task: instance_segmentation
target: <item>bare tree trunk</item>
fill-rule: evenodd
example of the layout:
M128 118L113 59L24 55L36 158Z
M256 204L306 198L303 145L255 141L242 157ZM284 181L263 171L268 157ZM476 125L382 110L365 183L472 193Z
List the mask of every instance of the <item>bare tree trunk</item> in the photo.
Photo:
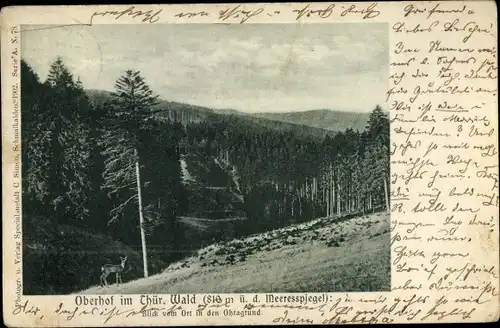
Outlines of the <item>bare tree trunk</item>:
M316 184L316 179L317 178L313 177L312 184L311 196L312 200L313 212L313 216L316 217L317 205Z
M285 217L287 214L287 207L288 203L287 200L286 193L283 193L283 212Z
M348 213L351 213L352 209L352 200L351 185L351 181L349 176L347 187L348 185L348 200L346 205L348 206Z
M354 200L352 199L353 195L352 190L352 177L349 177L349 185L348 183L349 189L349 205L348 203L349 209L349 215L352 211L354 206Z
M299 216L302 216L302 200L300 196L298 197L299 203Z
M372 212L373 214L375 211L375 207L373 203L373 198L370 192L370 200Z
M138 201L138 205L140 224L140 228L142 248L143 258L143 263L144 277L148 277L148 270L147 255L146 242L144 228L143 210L142 205L141 183L140 178L139 157L137 149L135 149L136 161L136 175L137 185Z
M326 190L326 216L329 217L330 215L330 190Z
M325 185L326 184L323 184L323 188L322 193L323 204L327 205L326 206L326 211L325 216L328 216L328 207L329 205L327 195L327 189Z
M386 211L389 211L389 199L388 192L387 179L384 173L384 187L385 197L386 207Z
M311 199L314 203L315 197L315 177L313 177L312 180L311 196Z
M363 200L362 211L364 217L365 214L367 205L366 207L366 192L364 192Z
M306 201L310 200L309 199L309 187L308 180L306 177L304 184L305 182L305 188L304 186L305 192Z
M361 203L360 202L360 194L358 190L357 197L357 205L356 203L357 208L357 212L359 215Z
M335 193L333 181L332 165L330 162L329 173L329 190L330 190L329 194L330 208L329 216L332 216L334 207L334 197Z
M319 189L318 182L318 181L315 177L315 198L317 203L319 203L318 196L318 187Z
M329 197L330 206L329 209L330 209L329 216L332 216L334 209L334 198L335 193L333 181L332 164L330 163L328 175L329 175L329 191L330 191L328 195Z
M333 216L334 212L335 196L334 174L334 172L333 166L331 163L330 165L330 186L331 190L330 197L330 216Z
M341 212L341 202L340 195L341 197L340 190L340 182L338 177L337 180L337 193L338 191L337 200L337 213L340 218Z
M308 201L311 200L311 182L310 184L307 177L306 180L306 198Z
M356 212L357 204L357 196L353 190L352 195L352 212Z

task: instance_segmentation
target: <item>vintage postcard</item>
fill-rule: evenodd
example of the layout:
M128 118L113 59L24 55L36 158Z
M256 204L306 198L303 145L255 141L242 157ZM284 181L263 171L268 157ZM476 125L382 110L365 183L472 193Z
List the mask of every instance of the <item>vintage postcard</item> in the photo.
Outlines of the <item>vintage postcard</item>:
M1 13L3 300L4 323L9 327L170 326L489 322L499 319L498 65L496 5L492 0L427 2L235 3L176 5L137 5L6 7Z

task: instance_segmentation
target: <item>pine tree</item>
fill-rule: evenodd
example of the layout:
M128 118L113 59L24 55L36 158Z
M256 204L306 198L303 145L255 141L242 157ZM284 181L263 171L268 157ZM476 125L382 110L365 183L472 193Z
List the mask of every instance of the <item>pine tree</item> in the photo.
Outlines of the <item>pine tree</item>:
M381 143L388 143L389 135L389 119L387 113L384 113L381 107L377 105L374 110L370 114L369 119L367 123L366 129L371 140L375 140L382 137Z
M152 118L153 110L157 103L157 96L153 96L151 90L138 71L127 70L122 76L117 79L115 86L114 98L111 105L111 111L109 115L112 123L109 127L105 140L105 149L103 153L106 157L104 174L106 182L104 186L112 200L118 205L111 210L111 220L113 221L123 216L126 212L128 205L135 202L138 207L141 239L143 253L144 277L148 276L147 256L146 249L144 213L142 194L143 190L143 183L141 183L141 172L142 160L140 150L144 148L141 142L141 135L148 130L148 123Z
M383 193L384 197L386 210L389 210L389 173L390 169L389 148L389 119L387 114L383 112L380 106L376 106L370 115L370 117L366 129L368 137L366 148L367 156L369 160L370 180L372 184L372 189L376 190L377 193Z
M148 126L148 121L151 119L154 112L154 108L158 103L158 96L154 96L152 91L138 71L128 70L115 82L115 92L112 94L114 98L113 105L113 113L116 117L116 121L121 127L121 128L130 132L130 137L134 139L130 141L135 148L139 146L138 141L139 135L143 130L147 130Z
M64 90L76 87L72 75L69 71L63 62L61 57L57 57L53 64L51 66L47 78L46 82L50 87Z
M354 208L357 213L359 213L363 187L362 172L362 158L357 150L351 157L352 173L352 196L355 204Z
M88 142L88 126L86 122L89 106L83 88L75 83L71 74L59 57L51 66L45 85L44 112L46 116L42 119L46 124L46 135L49 146L46 153L49 158L48 175L49 190L51 195L49 201L56 214L53 219L60 223L68 223L75 219L81 222L87 218L89 214L88 198L91 193L88 176L89 154L90 146Z
M50 201L48 197L50 193L49 186L49 169L50 159L47 155L50 147L48 127L53 118L48 115L45 106L45 86L40 82L39 78L27 62L21 60L21 104L22 120L21 129L22 153L23 203L23 210L28 213L32 211L45 211L40 207L45 207Z

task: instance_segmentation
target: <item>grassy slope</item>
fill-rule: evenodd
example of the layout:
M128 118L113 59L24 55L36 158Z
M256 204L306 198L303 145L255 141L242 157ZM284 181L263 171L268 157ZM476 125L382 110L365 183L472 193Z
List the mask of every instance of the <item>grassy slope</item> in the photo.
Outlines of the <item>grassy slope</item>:
M148 278L129 282L119 287L113 286L106 288L94 287L82 292L86 294L131 293L161 293L218 292L222 293L239 292L307 292L377 291L390 289L390 278L389 215L385 213L361 217L339 222L324 218L307 223L261 234L223 244L215 244L199 251L197 255L172 265L162 273Z

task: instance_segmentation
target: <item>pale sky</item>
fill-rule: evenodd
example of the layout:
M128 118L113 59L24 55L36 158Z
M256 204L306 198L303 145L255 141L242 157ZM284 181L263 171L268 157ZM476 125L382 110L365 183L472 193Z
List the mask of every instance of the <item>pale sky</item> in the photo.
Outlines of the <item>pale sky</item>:
M280 112L319 109L370 111L378 104L383 106L388 83L388 24L252 24L230 25L220 24L112 25L76 26L42 29L38 26L23 26L22 30L39 29L22 33L22 57L30 64L41 79L45 80L51 63L59 56L77 79L78 75L86 89L113 90L114 82L127 69L139 70L152 90L162 99L215 108L228 108L250 112Z

